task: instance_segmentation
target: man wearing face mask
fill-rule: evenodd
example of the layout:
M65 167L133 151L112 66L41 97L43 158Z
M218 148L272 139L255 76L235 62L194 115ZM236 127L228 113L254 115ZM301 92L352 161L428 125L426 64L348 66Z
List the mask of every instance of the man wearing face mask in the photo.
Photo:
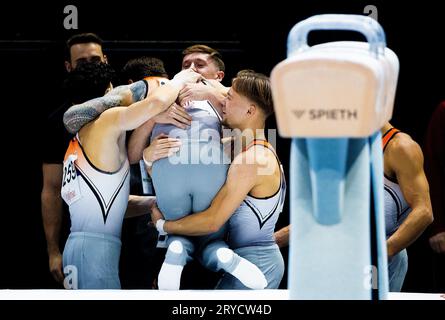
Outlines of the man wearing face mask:
M49 258L49 269L54 279L59 283L63 283L62 258L60 246L67 239L60 239L63 227L63 211L68 212L60 196L60 191L62 178L63 156L71 136L66 130L63 125L63 114L73 103L69 96L64 103L50 114L44 127L44 133L42 157L43 186L41 194L41 205L43 225L47 243L47 250ZM107 58L102 49L102 40L96 35L92 33L84 33L75 35L68 40L66 44L66 55L65 68L68 73L76 69L77 66L85 62L107 62ZM72 90L70 94L75 94ZM81 95L82 92L75 93ZM82 90L79 86L78 90Z

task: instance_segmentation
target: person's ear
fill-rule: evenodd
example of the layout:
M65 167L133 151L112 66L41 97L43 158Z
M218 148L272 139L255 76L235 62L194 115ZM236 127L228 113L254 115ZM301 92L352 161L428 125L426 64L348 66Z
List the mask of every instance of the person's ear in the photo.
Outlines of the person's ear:
M216 81L217 79L220 83L223 79L225 74L224 71L217 71L217 76Z
M248 110L247 109L247 114L251 117L255 115L257 111L257 109L256 105L252 104L250 104Z
M103 55L104 63L108 64L108 59L106 55L105 54Z
M72 70L72 66L70 62L66 61L65 62L65 67L67 72L71 72Z

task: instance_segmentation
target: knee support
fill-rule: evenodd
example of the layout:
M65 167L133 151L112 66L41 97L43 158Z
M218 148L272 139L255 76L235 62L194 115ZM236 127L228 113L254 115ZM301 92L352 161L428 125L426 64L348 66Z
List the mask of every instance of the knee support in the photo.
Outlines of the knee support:
M216 255L221 268L222 269L230 273L232 272L239 263L240 259L240 257L235 253L231 250L227 248L220 248L216 250Z
M170 244L167 249L166 255L165 258L165 262L172 265L180 265L182 266L187 265L186 264L189 259L189 254L184 246L184 244L179 240L175 240L170 243Z

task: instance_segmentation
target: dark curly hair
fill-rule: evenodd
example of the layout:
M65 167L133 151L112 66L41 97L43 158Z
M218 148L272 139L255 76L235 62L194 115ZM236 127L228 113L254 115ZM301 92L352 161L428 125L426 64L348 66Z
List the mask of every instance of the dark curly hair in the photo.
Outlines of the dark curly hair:
M103 96L106 90L115 77L115 70L109 65L102 62L85 62L78 65L73 71L69 73L67 78L64 83L64 87L66 91L69 100L74 103L82 103L91 99Z
M155 76L168 78L168 75L165 69L163 61L157 58L144 56L145 57L141 57L129 60L125 65L122 70L122 74L125 81L131 80L135 82L141 80L146 77Z

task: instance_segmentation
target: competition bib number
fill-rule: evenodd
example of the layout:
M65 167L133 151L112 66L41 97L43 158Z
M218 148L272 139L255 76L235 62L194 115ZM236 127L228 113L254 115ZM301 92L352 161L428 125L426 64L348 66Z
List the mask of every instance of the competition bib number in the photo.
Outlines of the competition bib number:
M64 161L63 174L62 188L61 193L63 199L69 206L81 198L81 194L79 181L76 170L74 161L77 159L77 155L72 154L68 156L67 161Z

